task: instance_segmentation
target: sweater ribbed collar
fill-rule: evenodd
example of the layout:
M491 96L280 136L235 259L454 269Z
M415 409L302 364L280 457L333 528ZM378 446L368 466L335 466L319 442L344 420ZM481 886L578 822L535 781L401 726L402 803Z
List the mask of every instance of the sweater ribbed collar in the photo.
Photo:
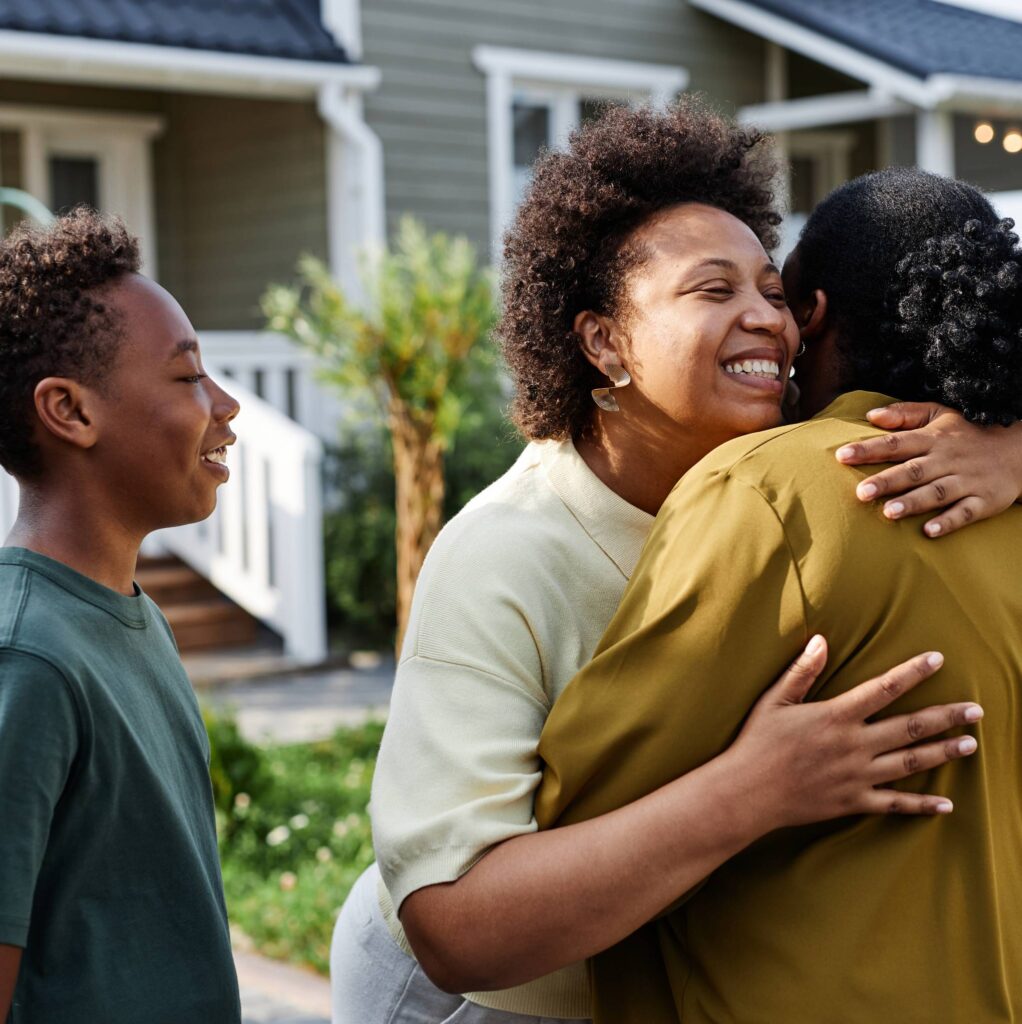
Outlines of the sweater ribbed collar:
M633 572L643 545L654 521L654 517L627 502L603 483L591 470L570 441L537 443L543 469L552 488L573 516L596 544L611 559L627 580Z

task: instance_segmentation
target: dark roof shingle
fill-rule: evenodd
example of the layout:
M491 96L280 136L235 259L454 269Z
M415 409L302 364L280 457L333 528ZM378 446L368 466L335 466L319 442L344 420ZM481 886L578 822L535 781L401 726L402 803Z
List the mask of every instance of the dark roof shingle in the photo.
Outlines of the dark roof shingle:
M776 14L887 63L919 78L942 73L1022 81L1022 23L1012 20L931 0L745 0L751 5Z
M319 20L318 3L307 0L0 0L0 30L15 30L58 35L323 62L348 63L348 57Z

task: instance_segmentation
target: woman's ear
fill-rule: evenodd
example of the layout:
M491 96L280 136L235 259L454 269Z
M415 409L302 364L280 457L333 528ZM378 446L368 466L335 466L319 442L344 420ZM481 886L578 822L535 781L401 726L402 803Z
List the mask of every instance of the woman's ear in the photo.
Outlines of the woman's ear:
M809 298L796 306L793 310L794 317L799 328L802 340L806 342L814 340L823 335L829 327L829 312L827 294L821 289L816 289Z
M619 334L612 320L602 315L588 310L578 313L572 327L581 340L581 348L588 361L606 375L608 365L623 365L619 348Z
M81 449L91 448L99 438L92 410L92 392L74 380L56 377L49 377L42 380L35 386L34 403L38 418L48 433L58 439Z

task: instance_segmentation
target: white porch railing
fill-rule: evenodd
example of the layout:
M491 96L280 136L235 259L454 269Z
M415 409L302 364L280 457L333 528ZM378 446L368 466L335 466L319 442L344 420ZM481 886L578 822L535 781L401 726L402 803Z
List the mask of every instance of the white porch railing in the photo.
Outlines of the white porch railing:
M322 544L322 445L318 438L237 382L224 379L223 384L241 404L241 412L233 425L238 439L227 456L232 478L219 492L218 506L213 516L204 522L157 532L151 539L148 551L157 545L182 559L248 612L268 624L284 638L285 652L301 663L317 663L327 653Z

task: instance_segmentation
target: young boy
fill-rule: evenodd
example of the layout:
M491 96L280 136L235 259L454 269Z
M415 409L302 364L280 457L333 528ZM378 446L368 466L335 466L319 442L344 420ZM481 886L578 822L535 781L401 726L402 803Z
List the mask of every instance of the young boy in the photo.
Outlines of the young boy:
M0 462L22 487L19 517L0 554L0 1019L26 1024L89 1022L108 1024L238 1024L240 1011L217 853L206 734L169 627L158 609L132 582L140 543L152 530L205 519L215 508L217 487L229 477L224 461L238 404L203 373L194 329L169 293L139 274L138 244L120 224L79 209L45 230L21 228L0 244Z

